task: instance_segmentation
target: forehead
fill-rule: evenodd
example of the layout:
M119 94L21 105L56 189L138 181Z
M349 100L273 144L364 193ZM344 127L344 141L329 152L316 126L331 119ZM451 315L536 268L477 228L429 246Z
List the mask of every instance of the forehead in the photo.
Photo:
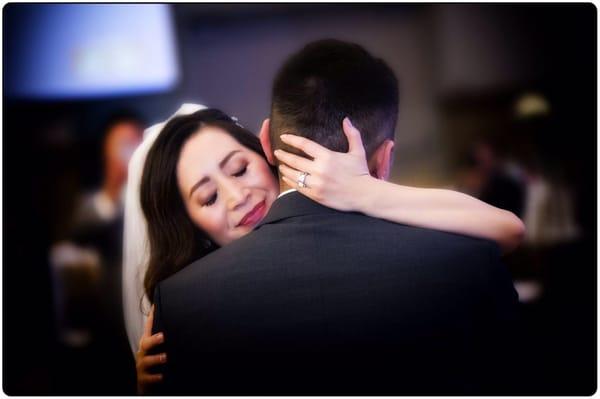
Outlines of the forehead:
M238 150L246 154L249 150L239 143L227 133L221 129L216 127L204 127L189 138L182 148L178 164L178 173L184 182L199 176L210 174L214 170L219 169L219 164L231 151Z

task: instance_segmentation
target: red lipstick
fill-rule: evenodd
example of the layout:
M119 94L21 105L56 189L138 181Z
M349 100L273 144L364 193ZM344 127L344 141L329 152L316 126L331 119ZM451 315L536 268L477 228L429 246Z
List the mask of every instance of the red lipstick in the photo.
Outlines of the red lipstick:
M238 226L251 226L259 222L264 216L266 212L266 204L264 200L256 205L252 210L245 215L239 223Z

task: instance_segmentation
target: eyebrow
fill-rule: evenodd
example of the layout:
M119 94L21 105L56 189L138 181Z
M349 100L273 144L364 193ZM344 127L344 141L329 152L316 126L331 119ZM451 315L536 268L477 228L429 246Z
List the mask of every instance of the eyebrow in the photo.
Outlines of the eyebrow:
M190 190L189 197L191 197L194 191L202 185L209 181L209 177L205 176L193 185ZM237 153L241 151L239 150L234 150L230 152L220 161L219 166L222 169L232 156Z

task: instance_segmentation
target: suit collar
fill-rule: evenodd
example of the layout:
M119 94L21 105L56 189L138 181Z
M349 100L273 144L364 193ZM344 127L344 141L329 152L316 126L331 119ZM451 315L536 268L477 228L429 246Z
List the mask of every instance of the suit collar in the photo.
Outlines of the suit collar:
M286 218L315 214L326 214L337 213L338 211L321 205L296 191L295 192L291 192L275 200L265 218L258 224L256 228L259 228L263 225L277 222Z

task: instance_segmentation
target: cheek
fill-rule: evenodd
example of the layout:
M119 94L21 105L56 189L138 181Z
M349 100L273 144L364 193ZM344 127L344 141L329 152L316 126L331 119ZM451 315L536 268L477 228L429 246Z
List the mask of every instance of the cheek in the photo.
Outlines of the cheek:
M207 208L198 208L193 211L191 217L195 225L206 233L215 241L221 244L222 238L226 229L226 220L222 210L219 206L214 205L214 206Z
M256 164L253 180L256 184L256 188L261 188L267 191L276 193L278 190L278 183L276 178L271 171L267 163L263 161Z

